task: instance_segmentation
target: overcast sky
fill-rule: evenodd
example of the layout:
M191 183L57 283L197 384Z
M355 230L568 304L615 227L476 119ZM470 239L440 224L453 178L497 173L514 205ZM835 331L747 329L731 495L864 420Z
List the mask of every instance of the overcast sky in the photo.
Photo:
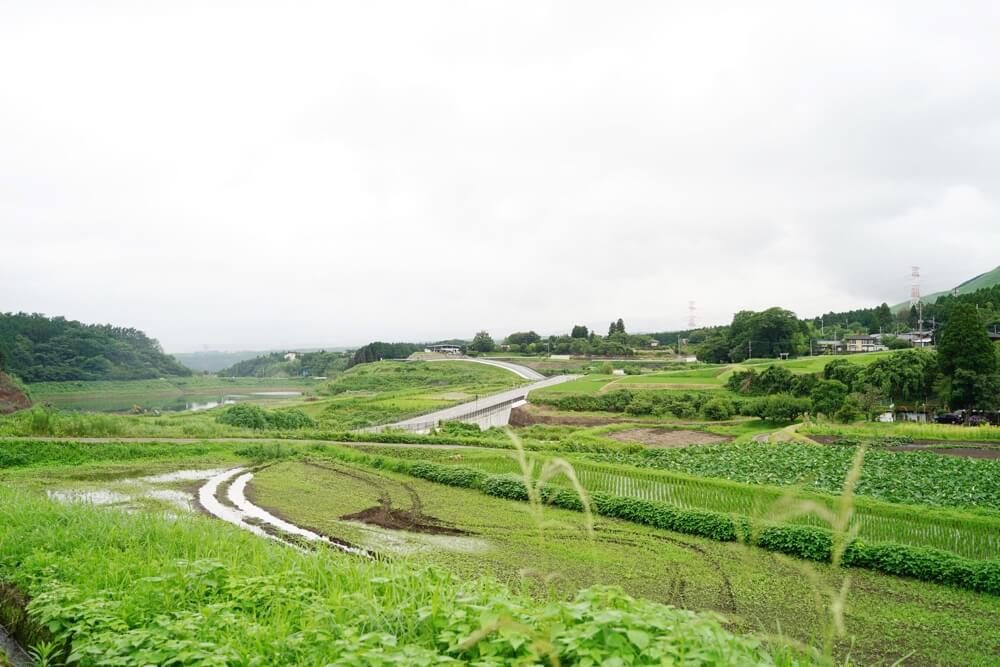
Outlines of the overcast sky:
M0 2L0 311L29 311L141 327L171 351L361 344L370 340L420 340L527 329L559 334L578 322L603 329L620 316L632 331L685 328L692 299L699 324L727 323L735 310L781 305L804 315L907 299L911 264L922 266L924 292L942 289L1000 264L1000 3L820 3L272 2Z

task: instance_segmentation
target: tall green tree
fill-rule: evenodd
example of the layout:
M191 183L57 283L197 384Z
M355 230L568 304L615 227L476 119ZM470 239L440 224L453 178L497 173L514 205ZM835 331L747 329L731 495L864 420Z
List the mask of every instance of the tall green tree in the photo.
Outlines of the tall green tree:
M589 334L588 328L583 325L574 325L572 329L571 336L573 338L588 338Z
M538 342L542 339L537 333L533 331L511 333L506 339L506 343L510 345L530 345Z
M946 380L946 392L952 407L961 407L970 410L978 406L990 407L998 402L998 387L997 372L998 366L997 353L990 339L974 305L966 303L956 303L949 312L948 319L938 342L939 367Z
M479 331L474 337L472 342L468 348L474 351L483 353L495 351L496 347L496 344L488 332L484 331Z

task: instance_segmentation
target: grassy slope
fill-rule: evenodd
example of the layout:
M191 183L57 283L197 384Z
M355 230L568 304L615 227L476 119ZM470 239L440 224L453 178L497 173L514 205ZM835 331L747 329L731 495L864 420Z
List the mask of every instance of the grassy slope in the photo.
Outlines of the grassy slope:
M618 583L634 594L685 607L722 611L739 632L775 632L778 627L795 639L813 642L820 634L826 616L815 604L809 579L801 574L802 564L736 544L718 543L599 517L593 543L586 537L580 514L552 509L544 511L549 526L540 536L524 504L487 497L482 494L383 472L345 468L353 477L298 463L283 463L260 472L252 483L258 502L304 524L420 562L438 563L468 578L492 572L512 584L538 591L548 581L564 593L592 583ZM854 584L847 608L848 631L854 638L842 640L837 650L865 663L915 652L908 664L943 664L986 665L1000 648L1000 639L987 639L991 626L1000 620L1000 607L995 598L861 571L851 571ZM418 497L423 512L471 533L460 537L417 535L340 521L336 517L375 506L381 494L390 496L395 507L410 509ZM839 586L838 573L826 565L810 567L824 585Z

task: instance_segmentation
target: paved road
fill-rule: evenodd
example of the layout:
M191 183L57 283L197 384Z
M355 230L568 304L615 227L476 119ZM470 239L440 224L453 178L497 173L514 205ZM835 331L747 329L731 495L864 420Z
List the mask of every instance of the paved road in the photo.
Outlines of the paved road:
M432 362L457 361L465 361L489 365L506 369L525 379L534 380L544 380L546 376L526 366L498 360L473 357L459 356L446 358L430 359L425 361Z
M478 416L484 416L492 412L509 409L524 401L530 391L562 383L579 377L574 375L560 375L514 389L487 396L480 397L476 400L391 424L361 429L363 431L376 432L389 428L415 431L427 429L436 426L439 422L474 418Z

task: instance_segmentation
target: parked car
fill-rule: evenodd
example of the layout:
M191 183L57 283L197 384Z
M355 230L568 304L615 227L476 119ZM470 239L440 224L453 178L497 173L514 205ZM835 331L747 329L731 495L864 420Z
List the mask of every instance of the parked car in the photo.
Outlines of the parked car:
M966 423L965 411L961 410L949 413L944 413L934 416L934 423L962 425ZM989 419L982 415L973 414L969 417L968 426L980 426L990 424Z

